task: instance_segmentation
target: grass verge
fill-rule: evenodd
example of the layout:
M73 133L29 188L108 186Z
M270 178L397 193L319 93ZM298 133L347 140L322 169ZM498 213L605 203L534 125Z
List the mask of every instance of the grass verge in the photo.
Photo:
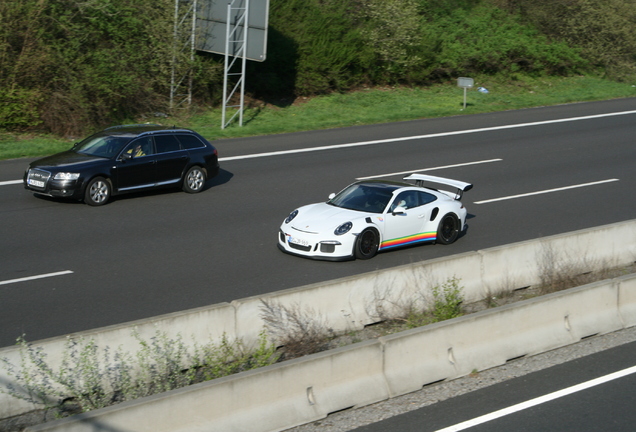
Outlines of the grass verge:
M211 141L223 139L344 127L459 115L484 113L578 102L604 100L636 96L636 86L591 76L533 78L521 76L511 78L489 77L475 77L475 87L467 91L467 106L463 111L463 90L457 86L455 81L428 87L409 88L404 87L365 88L342 94L337 93L313 98L299 98L291 104L280 106L254 100L247 102L245 106L243 128L234 123L225 129L220 129L222 114L221 108L213 108L166 118L160 117L148 117L133 119L125 123L156 123L193 128ZM62 138L50 135L8 133L0 131L0 160L16 158L42 156L65 150L81 137ZM476 87L485 87L490 93L479 93Z

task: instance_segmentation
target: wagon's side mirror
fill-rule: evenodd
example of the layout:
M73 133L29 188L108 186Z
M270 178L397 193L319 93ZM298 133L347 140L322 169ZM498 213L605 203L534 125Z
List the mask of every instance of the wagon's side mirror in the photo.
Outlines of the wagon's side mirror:
M122 161L131 160L132 158L132 154L130 153L124 152L126 153L121 154L120 159Z

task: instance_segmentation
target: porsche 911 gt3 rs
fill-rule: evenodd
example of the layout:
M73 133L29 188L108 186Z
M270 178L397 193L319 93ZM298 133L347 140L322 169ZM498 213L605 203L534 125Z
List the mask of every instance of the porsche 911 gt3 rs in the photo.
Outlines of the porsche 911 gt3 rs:
M426 242L449 244L454 242L465 229L467 212L460 200L464 192L473 188L472 184L440 177L418 174L412 174L404 178L416 183L373 180L358 181L350 185L337 194L332 194L327 202L307 205L292 211L280 225L278 246L283 252L315 259L331 260L370 259L379 251ZM450 192L425 186L428 182L455 187L457 192Z

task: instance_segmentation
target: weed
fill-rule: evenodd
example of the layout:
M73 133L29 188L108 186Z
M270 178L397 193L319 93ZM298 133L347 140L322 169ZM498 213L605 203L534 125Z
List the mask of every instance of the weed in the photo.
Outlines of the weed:
M327 327L326 323L320 314L309 308L303 309L298 305L284 306L277 302L261 300L261 317L265 323L265 327L269 337L281 347L281 359L288 359L300 357L327 349L327 343L334 335L333 330Z
M432 289L434 300L432 312L435 322L451 319L462 315L462 306L463 300L462 289L459 285L459 279L455 277L451 277L440 287L436 286Z
M555 292L605 279L611 276L612 272L610 263L594 260L584 257L573 256L564 251L558 252L549 245L545 245L542 250L539 259L540 277L540 288L539 290L541 295Z
M246 350L241 340L231 342L225 334L219 344L194 345L193 353L180 335L170 339L165 332L158 331L150 340L143 340L136 331L132 333L139 343L140 348L135 355L125 352L120 348L113 353L110 347L100 349L93 339L67 338L60 365L54 369L50 364L42 347L37 347L22 338L18 339L21 360L19 367L10 363L6 358L1 359L1 364L16 384L7 384L6 389L0 388L1 392L54 411L58 417L108 406L113 404L179 388L196 383L271 364L277 361L274 345L268 342L263 331L260 336L258 347L252 351Z

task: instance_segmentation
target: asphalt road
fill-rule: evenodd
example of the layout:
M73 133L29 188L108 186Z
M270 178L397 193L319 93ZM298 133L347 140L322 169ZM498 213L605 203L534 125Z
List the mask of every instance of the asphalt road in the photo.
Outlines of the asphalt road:
M389 431L412 432L455 432L464 430L472 432L518 432L559 431L593 432L598 431L633 432L636 424L636 412L633 408L636 401L636 375L635 366L636 342L633 342L494 385L353 430L357 432L380 432Z
M0 161L0 347L11 345L22 333L31 341L303 285L432 258L454 254L636 218L636 202L631 198L636 187L636 111L636 98L474 115L214 142L221 157L221 175L208 183L206 191L196 195L171 191L124 196L100 208L36 197L11 181L21 178L28 160ZM475 187L462 199L469 211L469 231L452 246L426 245L379 254L373 260L336 263L312 261L283 254L276 247L277 230L283 218L297 206L323 200L359 177L418 171L474 183ZM57 274L35 280L33 276Z

